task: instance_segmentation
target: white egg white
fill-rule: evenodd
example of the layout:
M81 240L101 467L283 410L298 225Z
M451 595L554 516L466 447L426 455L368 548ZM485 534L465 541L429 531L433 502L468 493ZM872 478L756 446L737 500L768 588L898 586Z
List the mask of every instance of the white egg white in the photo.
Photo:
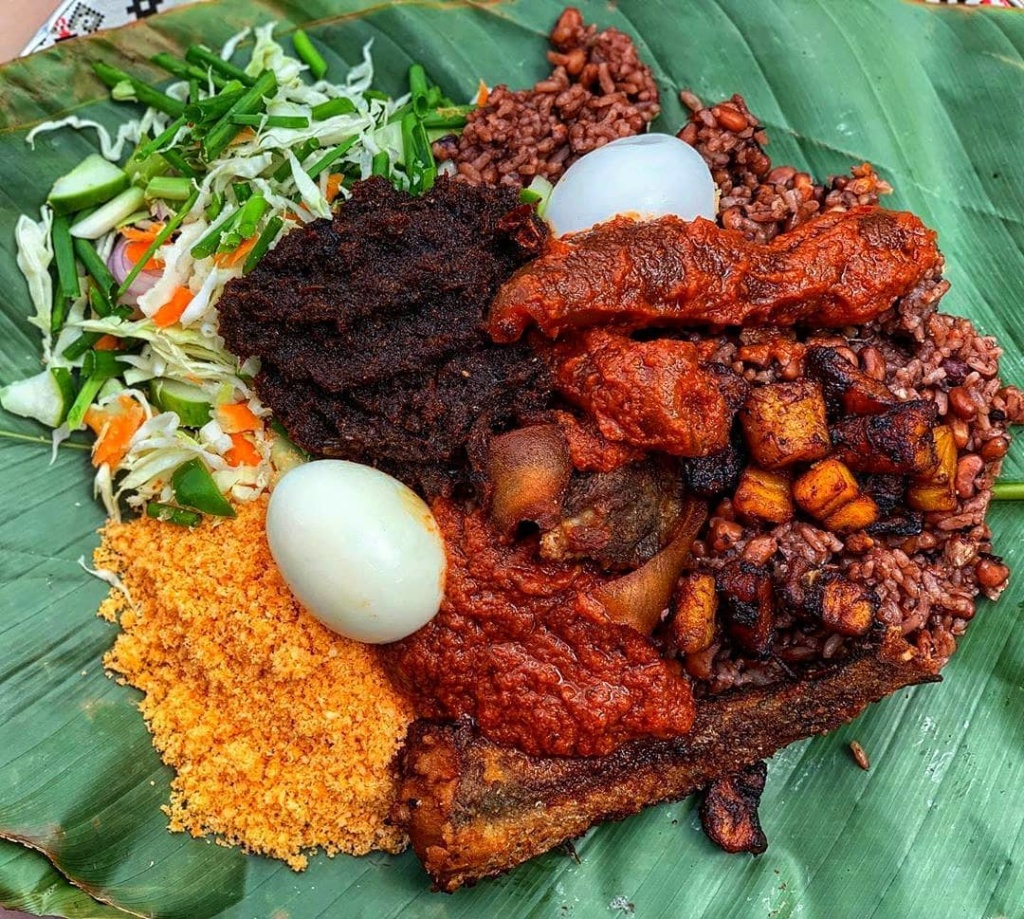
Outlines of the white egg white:
M430 621L439 609L444 590L445 558L443 538L429 508L414 492L397 480L371 467L338 460L319 460L292 469L278 482L269 502L266 529L270 549L282 575L301 604L328 627L349 638L368 643L386 643L406 637Z
M544 216L558 236L581 231L621 214L648 220L671 214L688 221L700 216L711 220L715 218L717 190L707 165L694 148L674 136L665 134L645 134L613 141L583 156L569 168L555 186L548 201Z

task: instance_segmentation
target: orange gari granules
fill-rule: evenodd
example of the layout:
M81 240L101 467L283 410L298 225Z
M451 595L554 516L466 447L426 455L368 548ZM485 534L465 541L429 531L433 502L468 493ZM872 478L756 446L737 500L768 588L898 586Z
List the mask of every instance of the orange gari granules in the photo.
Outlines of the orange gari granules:
M266 499L239 508L239 518L190 530L144 518L104 527L95 563L120 575L131 599L116 591L102 604L100 615L120 622L122 631L105 660L106 666L146 694L140 706L162 759L177 770L167 808L171 830L217 835L218 840L285 860L295 869L304 868L311 849L360 854L376 849L395 852L405 847L402 833L384 823L398 787L392 763L414 714L408 702L391 687L373 648L337 636L299 607L273 563L264 534Z

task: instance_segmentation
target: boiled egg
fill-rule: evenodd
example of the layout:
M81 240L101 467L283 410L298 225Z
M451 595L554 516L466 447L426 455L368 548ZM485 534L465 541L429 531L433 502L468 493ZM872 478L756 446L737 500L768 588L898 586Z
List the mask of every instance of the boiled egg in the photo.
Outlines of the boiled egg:
M443 538L429 507L405 484L369 466L338 460L319 460L294 468L285 474L274 489L268 507L266 529L269 546L279 570L301 604L329 628L349 638L368 643L387 643L406 637L430 621L438 611L443 596L446 562Z
M673 214L687 222L699 216L714 220L717 207L717 189L706 163L694 148L672 135L652 133L615 140L584 155L567 170L552 190L544 215L557 235L578 232L622 214L645 220Z

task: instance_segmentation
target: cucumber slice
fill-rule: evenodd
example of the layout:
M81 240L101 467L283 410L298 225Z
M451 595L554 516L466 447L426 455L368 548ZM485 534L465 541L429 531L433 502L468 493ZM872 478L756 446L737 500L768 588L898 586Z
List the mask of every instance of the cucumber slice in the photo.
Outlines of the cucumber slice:
M307 463L311 458L307 452L298 446L287 436L287 432L277 421L273 421L270 426L272 433L270 460L275 469L281 475L300 465Z
M13 383L0 389L0 405L10 413L36 420L52 428L62 425L75 398L75 390L71 375L67 368L60 367L45 370L34 376Z
M215 516L236 517L236 511L229 501L220 491L212 475L202 460L198 458L185 463L176 470L172 477L172 485L177 503Z
M88 239L97 239L114 229L136 212L143 208L145 197L142 189L135 187L128 187L91 214L78 220L70 229L71 236Z
M209 396L199 387L172 379L159 378L152 381L150 388L152 401L160 410L176 413L182 426L192 428L200 428L211 419L212 406Z
M535 176L530 185L520 191L519 200L523 203L536 205L538 216L543 217L546 210L548 201L554 188L551 182L541 176Z
M50 192L47 201L57 214L67 214L105 203L128 187L129 178L126 172L97 154L91 154L70 172L57 180Z

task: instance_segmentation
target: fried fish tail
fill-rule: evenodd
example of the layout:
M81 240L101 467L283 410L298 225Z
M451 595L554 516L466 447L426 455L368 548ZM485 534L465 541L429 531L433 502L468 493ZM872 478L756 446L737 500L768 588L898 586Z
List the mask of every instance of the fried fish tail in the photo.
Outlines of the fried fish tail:
M437 888L448 892L505 871L580 834L599 821L624 818L653 803L682 798L721 777L732 774L801 738L828 732L859 714L868 704L909 685L938 681L938 663L923 657L901 638L898 629L888 631L880 642L830 669L797 682L738 691L701 703L692 732L676 741L633 741L609 756L588 758L535 758L476 737L470 726L418 721L411 727L401 762L402 781L393 819L408 831L414 850Z

